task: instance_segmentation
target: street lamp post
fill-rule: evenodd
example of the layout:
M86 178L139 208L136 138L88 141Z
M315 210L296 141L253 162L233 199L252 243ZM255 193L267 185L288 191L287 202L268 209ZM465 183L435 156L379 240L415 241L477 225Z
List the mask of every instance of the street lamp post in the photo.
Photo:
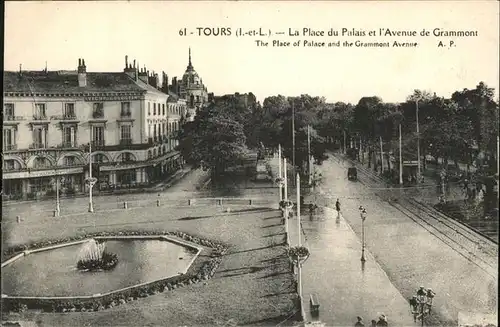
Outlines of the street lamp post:
M365 235L364 226L364 222L366 218L366 209L362 206L359 207L360 212L360 216L362 221L362 249L361 262L363 262L364 263L366 261L365 256Z
M414 317L415 323L417 319L421 319L421 326L424 326L424 320L425 316L430 314L432 307L433 303L433 299L436 295L431 288L426 289L421 285L418 291L417 289L416 295L411 298L410 301L411 310Z
M92 213L94 212L92 196L92 191L93 187L97 181L97 179L92 177L92 145L91 147L92 139L92 126L90 126L90 132L89 153L89 176L86 181L89 186L89 201L88 212Z
M60 179L58 174L56 172L56 215L59 216L60 214L60 204L59 189L59 185Z

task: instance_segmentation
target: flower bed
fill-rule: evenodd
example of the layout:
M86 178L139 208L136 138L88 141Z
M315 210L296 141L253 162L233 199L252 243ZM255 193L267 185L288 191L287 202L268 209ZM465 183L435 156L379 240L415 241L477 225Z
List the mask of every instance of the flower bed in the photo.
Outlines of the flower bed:
M202 281L205 281L212 277L222 260L222 256L226 253L228 247L221 243L180 232L152 231L126 231L117 233L104 232L94 233L57 240L40 242L25 245L21 245L9 248L4 253L13 256L22 251L35 249L57 244L70 242L87 238L113 236L143 236L166 235L174 236L212 249L210 258L199 265L199 269L190 269L186 274L155 281L145 285L141 285L123 290L109 293L101 296L89 297L77 297L70 299L30 298L2 298L2 310L7 311L22 312L28 309L40 309L46 312L74 312L78 311L82 312L103 310L141 298L167 291Z

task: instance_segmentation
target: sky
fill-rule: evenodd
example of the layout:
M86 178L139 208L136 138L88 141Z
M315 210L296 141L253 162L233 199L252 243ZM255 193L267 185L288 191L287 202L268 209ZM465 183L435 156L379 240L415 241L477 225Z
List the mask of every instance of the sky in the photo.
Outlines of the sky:
M188 63L188 48L191 47L193 65L210 92L221 94L253 92L261 102L268 96L280 94L290 96L305 94L324 97L330 102L341 101L355 103L363 96L378 96L388 102L401 102L416 89L427 90L448 98L454 91L474 87L481 81L499 90L499 7L497 1L362 1L358 2L330 1L278 1L274 2L212 1L179 2L175 1L126 1L98 2L85 1L69 2L49 1L5 2L5 40L4 69L18 71L20 63L25 70L43 70L46 64L49 70L76 70L79 57L85 59L87 71L123 71L125 55L151 71L168 73L169 77L182 76ZM303 47L304 40L329 43L344 42L417 42L419 46L412 48L387 47L383 48L357 47ZM392 31L416 31L417 36L348 36L302 36L304 27L316 31L340 30L379 33L381 28ZM436 27L442 30L477 31L477 36L461 37L436 37L431 34ZM231 35L197 35L198 28L216 31L231 29ZM271 36L238 36L238 30L248 31L260 29ZM272 47L272 41L291 42L289 46ZM256 45L257 40L269 42L267 47ZM430 36L418 36L423 29L431 32ZM295 31L299 31L300 36L289 36ZM301 46L293 47L295 41L300 41ZM185 29L188 35L179 35ZM437 47L440 40L445 46Z

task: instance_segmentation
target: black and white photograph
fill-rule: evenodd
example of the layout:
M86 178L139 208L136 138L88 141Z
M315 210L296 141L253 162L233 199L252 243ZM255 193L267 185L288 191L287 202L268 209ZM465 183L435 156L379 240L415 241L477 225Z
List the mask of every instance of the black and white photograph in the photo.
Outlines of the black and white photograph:
M498 327L499 131L499 2L489 1L136 1L7 1L4 5L3 101L2 121L1 326L37 327L108 326L224 327L249 326L302 327L418 327Z

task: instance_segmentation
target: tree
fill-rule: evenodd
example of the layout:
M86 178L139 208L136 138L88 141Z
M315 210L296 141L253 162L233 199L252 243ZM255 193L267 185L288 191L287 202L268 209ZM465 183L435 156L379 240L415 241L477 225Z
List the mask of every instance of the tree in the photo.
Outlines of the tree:
M246 137L244 131L244 126L239 122L229 117L233 108L228 105L227 101L221 101L223 102L213 103L207 107L199 111L193 122L186 123L182 128L179 134L180 143L178 147L186 161L197 166L201 165L210 168L215 176L216 175L223 173L227 167L232 166L244 156L246 148Z

